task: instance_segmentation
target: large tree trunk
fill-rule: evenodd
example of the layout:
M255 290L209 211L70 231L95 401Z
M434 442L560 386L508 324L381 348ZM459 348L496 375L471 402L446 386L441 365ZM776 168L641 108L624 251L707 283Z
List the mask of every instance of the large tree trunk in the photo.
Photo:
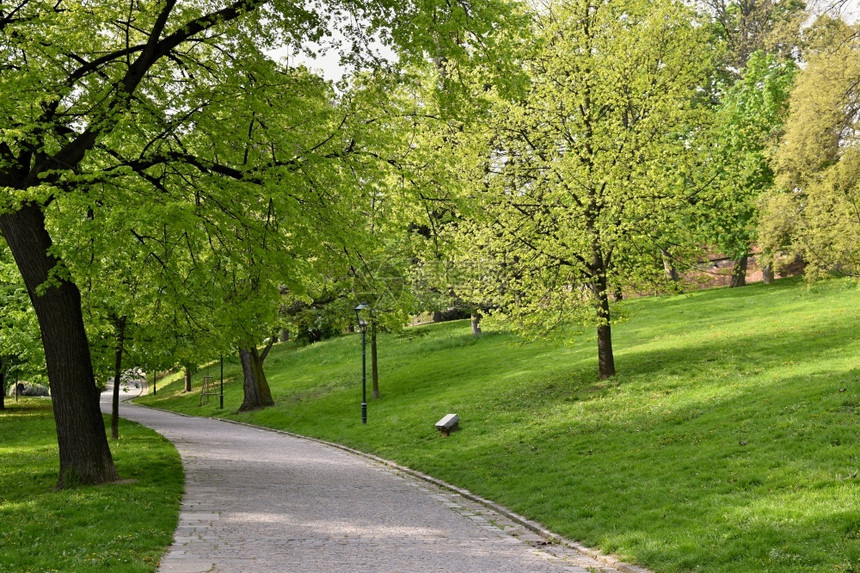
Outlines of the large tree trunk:
M746 286L746 275L748 260L748 256L744 255L734 261L734 265L732 271L730 287L732 288Z
M80 293L76 285L65 279L60 261L50 253L52 242L46 229L44 215L39 206L27 203L16 212L0 215L0 229L8 244L25 283L39 323L45 354L58 440L60 463L58 488L78 483L97 484L117 480L118 476L111 456L99 403L99 391L95 383L88 342L82 315Z
M772 284L774 281L774 276L773 267L771 264L767 264L762 267L762 275L764 284Z
M372 399L378 399L380 395L379 388L378 356L377 343L377 330L375 320L371 326L371 367L372 389Z
M192 370L189 366L185 366L184 371L184 392L188 392L188 393L192 392Z
M123 351L124 351L126 320L125 316L114 320L114 325L116 337L115 362L112 398L111 436L114 441L119 439L118 423L119 417L119 400L121 380Z
M476 310L471 314L471 326L472 336L475 338L479 338L482 333L480 325L480 322L482 318L480 311Z
M238 411L252 410L274 405L271 393L263 368L263 359L267 353L268 347L262 358L254 344L247 348L240 347L238 351L244 375L244 400Z

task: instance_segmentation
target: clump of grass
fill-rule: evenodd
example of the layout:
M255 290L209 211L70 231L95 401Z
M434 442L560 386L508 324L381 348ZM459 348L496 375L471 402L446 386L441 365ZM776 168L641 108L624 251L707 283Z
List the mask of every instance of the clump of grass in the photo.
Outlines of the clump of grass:
M112 454L123 482L93 487L79 487L55 491L58 468L56 437L50 400L23 399L0 412L0 516L0 571L154 572L162 555L171 542L178 521L179 503L183 485L181 462L174 447L155 432L123 420L120 426L120 439L111 443Z
M256 412L234 413L241 400L241 383L228 384L225 411L169 389L147 402L191 413L229 417L347 444L425 472L499 502L561 534L661 572L859 572L860 568L860 453L857 438L860 433L860 291L851 281L835 280L810 288L796 281L630 301L625 310L631 319L613 329L619 376L598 382L594 337L581 336L573 346L551 341L526 343L507 333L489 333L479 340L470 339L468 322L418 327L406 335L380 338L381 399L370 403L368 426L360 423L360 338L351 335L302 349L280 344L267 367L277 406ZM460 414L462 430L445 439L439 436L432 424L450 411Z

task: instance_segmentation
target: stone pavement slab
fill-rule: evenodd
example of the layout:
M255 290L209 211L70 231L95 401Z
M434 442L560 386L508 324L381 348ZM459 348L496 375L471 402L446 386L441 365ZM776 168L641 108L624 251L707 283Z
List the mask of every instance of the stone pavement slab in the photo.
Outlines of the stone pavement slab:
M459 494L418 479L390 467L325 444L272 431L210 419L189 417L122 403L120 415L154 429L174 443L182 458L186 479L180 517L171 548L161 561L159 572L174 573L291 571L302 572L493 572L592 572L613 573L643 570L595 559L562 544L550 543L518 523ZM103 408L109 411L109 393L103 394Z

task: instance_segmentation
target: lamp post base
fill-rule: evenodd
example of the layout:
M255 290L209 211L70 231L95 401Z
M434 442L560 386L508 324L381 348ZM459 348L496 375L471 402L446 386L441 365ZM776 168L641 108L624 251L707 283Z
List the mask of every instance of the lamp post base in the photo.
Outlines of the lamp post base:
M367 424L367 403L362 402L361 406L362 414L362 424L365 425Z

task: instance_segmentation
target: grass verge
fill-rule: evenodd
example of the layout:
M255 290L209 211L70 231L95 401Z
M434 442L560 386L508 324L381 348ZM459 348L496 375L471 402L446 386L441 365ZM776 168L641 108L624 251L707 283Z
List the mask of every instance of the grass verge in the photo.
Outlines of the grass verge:
M7 402L7 409L0 412L0 515L0 571L154 572L162 555L171 542L178 519L179 505L184 480L179 456L172 445L153 431L124 420L120 422L120 440L110 442L114 460L123 482L93 487L79 487L55 491L59 463L55 430L50 401L41 399L23 399L16 404Z
M551 341L526 343L509 334L491 331L478 341L471 338L467 322L412 328L380 339L381 399L370 402L368 426L360 424L360 343L357 334L300 349L287 344L276 346L266 365L277 406L241 415L235 412L242 399L241 377L235 358L226 362L225 410L219 410L217 397L201 407L199 394L182 394L179 381L141 399L144 403L193 414L226 417L343 443L407 465L501 503L563 535L660 572L758 573L860 572L860 290L851 281L833 280L810 288L792 281L630 301L624 310L631 319L613 328L619 376L598 382L594 337L579 335L572 345ZM439 437L432 424L450 411L460 415L462 429L447 438ZM217 365L204 374L218 376Z

